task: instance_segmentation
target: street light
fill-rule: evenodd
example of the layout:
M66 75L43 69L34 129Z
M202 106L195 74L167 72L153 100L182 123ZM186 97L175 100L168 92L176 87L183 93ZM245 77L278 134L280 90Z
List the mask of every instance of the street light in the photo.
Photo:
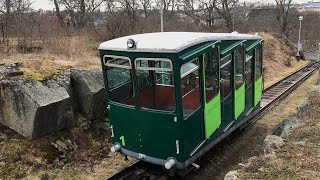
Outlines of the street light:
M235 31L235 9L234 11L236 3L240 2L238 1L240 0L235 0L233 1L232 12L232 18L233 32Z
M303 16L300 16L299 18L300 24L299 33L298 48L297 55L296 56L300 58L301 44L300 40L301 42L301 28L302 24Z
M163 32L163 28L164 30L163 25L163 12L164 4L163 0L160 0L160 6L161 10L160 8L161 23L161 32Z

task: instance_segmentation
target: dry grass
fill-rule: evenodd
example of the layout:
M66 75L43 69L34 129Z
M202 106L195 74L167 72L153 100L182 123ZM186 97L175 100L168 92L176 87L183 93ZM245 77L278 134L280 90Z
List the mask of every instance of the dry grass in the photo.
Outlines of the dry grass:
M129 160L125 161L123 156L118 153L114 154L110 152L111 143L110 136L110 132L100 128L91 128L90 130L83 132L80 128L75 128L69 132L69 130L59 131L53 134L31 141L20 136L11 130L0 125L0 179L42 179L45 177L49 177L49 179L104 179L105 177L115 173L125 166L126 166L133 162L133 159L129 158ZM78 145L77 149L71 150L62 158L63 153L51 144L62 138L68 140L69 139ZM82 144L78 137L84 137L82 142ZM73 131L77 131L77 133L72 133Z
M21 54L14 51L8 56L4 54L0 54L0 63L10 64L13 63L20 63L23 65L20 69L24 72L25 76L26 77L37 80L42 80L46 77L56 73L61 70L68 68L93 69L99 70L101 67L100 63L100 59L98 55L98 47L99 43L89 38L81 36L75 37L65 37L60 40L51 40L48 38L45 43L45 47L42 52L26 54Z
M259 121L262 126L268 126L273 127L284 118L295 114L304 120L304 125L301 127L294 130L293 134L285 138L286 144L271 156L260 156L251 161L249 166L245 168L241 171L241 179L319 179L320 175L320 123L319 119L320 115L320 110L319 106L320 102L320 91L308 95L315 83L316 82L317 74L315 74L304 84L300 87L277 107L265 116ZM301 103L306 95L310 96L307 104L302 109L298 110L297 106L301 104ZM269 135L273 132L269 131ZM296 143L298 142L304 142L302 143Z
M0 54L0 63L6 63L8 64L16 62L22 63L24 65L21 69L25 74L25 76L36 80L42 80L46 77L56 73L57 70L69 68L92 69L100 69L100 61L98 55L98 47L100 42L98 42L88 36L77 36L75 37L66 37L53 39L49 37L45 42L45 47L43 52L28 54L19 54L14 52L9 56ZM265 83L265 89L280 80L284 77L306 65L307 61L297 61L291 56L295 54L281 41L277 39L270 34L262 33L261 34L265 41L264 58L264 64L266 68L264 77ZM288 59L291 59L291 67L286 66Z
M21 63L24 65L20 69L23 71L26 77L32 77L36 80L40 80L46 77L56 73L57 71L69 68L92 69L100 70L100 61L99 57L87 53L83 53L79 55L76 54L70 57L63 55L54 55L46 53L39 53L37 54L18 54L10 56L0 55L0 63L4 63L8 64L15 63Z
M26 177L26 179L35 179L33 180L39 179L39 180L45 175L53 179L57 179L62 180L62 179L69 180L93 180L104 179L109 176L117 172L134 161L132 158L129 158L128 161L124 161L124 157L121 155L117 153L118 154L109 154L107 158L103 160L96 165L92 167L79 167L75 165L69 166L71 165L67 165L62 168L50 169L42 169L39 171L35 171Z
M262 36L265 41L264 48L264 57L263 55L264 61L265 70L264 77L264 87L266 88L277 82L292 73L305 66L308 62L306 61L299 61L295 60L294 56L294 52L288 48L286 44L280 40L275 38L275 37L270 34L264 33L259 34Z
M259 120L257 124L267 127L274 127L283 119L298 112L298 107L304 99L316 84L317 78L318 73L313 74L308 80L299 87L292 93L271 110L264 116Z

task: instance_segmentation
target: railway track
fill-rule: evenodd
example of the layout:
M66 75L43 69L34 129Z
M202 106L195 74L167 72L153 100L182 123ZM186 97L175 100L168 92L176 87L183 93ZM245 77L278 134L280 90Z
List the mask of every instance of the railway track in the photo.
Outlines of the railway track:
M270 87L266 88L263 92L263 96L261 102L260 112L249 120L248 122L242 125L239 129L241 130L249 124L256 122L261 116L291 93L294 90L307 79L320 67L320 63L315 61L311 61L308 65L293 73L283 79ZM136 161L136 162L120 171L109 178L106 179L111 180L157 180L178 179L175 177L169 177L170 172L165 172L162 167L145 162L141 161ZM202 157L196 163L200 165L205 163L201 161L206 161L207 157L215 151L215 149L224 144L222 142L212 150ZM236 133L236 132L231 135L231 139ZM191 170L195 167L191 166L189 170Z

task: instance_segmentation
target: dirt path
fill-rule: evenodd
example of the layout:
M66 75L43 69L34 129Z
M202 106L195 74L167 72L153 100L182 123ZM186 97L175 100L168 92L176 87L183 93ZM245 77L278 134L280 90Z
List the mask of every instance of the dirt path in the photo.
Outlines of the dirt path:
M264 139L267 135L272 133L278 123L279 123L286 117L295 113L297 108L310 91L312 86L316 83L317 73L312 76L296 90L286 98L255 123L247 127L244 131L240 132L237 136L232 138L219 149L218 149L216 153L211 155L210 160L199 170L191 174L187 179L208 179L212 180L217 179L223 179L226 173L232 170L239 169L239 163L244 162L251 157L257 155L261 153Z

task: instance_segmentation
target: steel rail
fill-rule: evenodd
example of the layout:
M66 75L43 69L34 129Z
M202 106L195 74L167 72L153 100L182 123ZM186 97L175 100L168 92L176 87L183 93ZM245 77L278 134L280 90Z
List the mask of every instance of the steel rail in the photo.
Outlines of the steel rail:
M271 108L286 97L314 73L318 68L319 70L320 63L313 61L304 67L289 75L278 82L267 88L263 92L263 96L261 102L261 107L259 112L251 118L243 125L235 131L235 132L228 136L228 138L232 138L236 133L240 131L246 127L250 124L254 123L262 116ZM162 167L145 162L138 160L129 166L125 168L108 178L105 179L110 180L128 180L134 179L138 180L149 179L162 180L171 179L167 172L165 172ZM215 152L217 148L221 147L226 141L225 140L218 144L211 150L201 157L197 162L199 164L204 164L200 161L206 161L210 155ZM190 167L188 171L189 173L194 167Z

